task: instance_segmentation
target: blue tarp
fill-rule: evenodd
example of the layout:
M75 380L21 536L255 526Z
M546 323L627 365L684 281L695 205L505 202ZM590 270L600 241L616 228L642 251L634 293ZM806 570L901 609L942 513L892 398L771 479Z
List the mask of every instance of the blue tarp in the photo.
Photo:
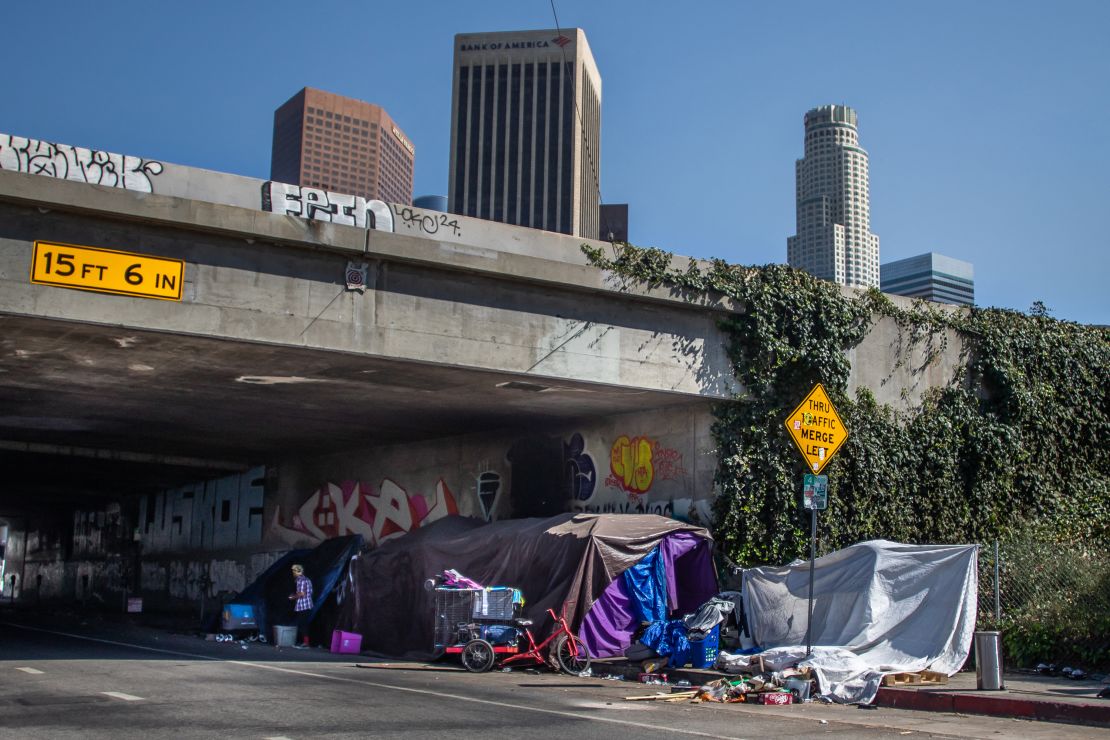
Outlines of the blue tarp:
M668 664L679 668L690 662L691 647L687 635L687 629L683 620L660 621L652 623L640 638L640 642L654 650L659 656L669 656Z
M659 548L655 548L641 560L624 571L622 584L638 622L656 622L666 619L667 595L664 561L660 554Z

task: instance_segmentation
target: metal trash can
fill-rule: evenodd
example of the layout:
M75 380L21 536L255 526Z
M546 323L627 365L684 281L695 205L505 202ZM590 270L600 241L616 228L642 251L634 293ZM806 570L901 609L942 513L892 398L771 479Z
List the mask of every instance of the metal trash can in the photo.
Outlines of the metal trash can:
M1001 690L1005 689L1002 673L1002 656L1000 631L976 631L974 635L977 686L978 690Z
M296 640L297 629L296 625L274 625L273 629L274 633L274 643L275 647L294 647Z

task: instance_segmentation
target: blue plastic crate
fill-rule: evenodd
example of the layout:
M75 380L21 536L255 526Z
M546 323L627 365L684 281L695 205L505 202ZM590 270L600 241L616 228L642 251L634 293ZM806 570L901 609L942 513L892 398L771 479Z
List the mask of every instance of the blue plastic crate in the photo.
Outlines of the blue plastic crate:
M221 628L225 630L258 629L253 610L253 606L242 604L226 604L222 613Z
M690 640L690 665L694 668L706 668L711 667L716 663L719 646L719 624L710 631L704 640Z

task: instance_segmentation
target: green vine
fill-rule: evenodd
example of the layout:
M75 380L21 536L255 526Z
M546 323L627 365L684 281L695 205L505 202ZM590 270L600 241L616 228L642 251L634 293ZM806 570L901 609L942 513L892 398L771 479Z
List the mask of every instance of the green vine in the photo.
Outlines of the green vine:
M952 310L919 301L903 309L875 289L848 296L835 285L782 265L739 267L718 260L676 268L672 254L615 243L611 252L582 245L589 262L628 281L694 294L727 296L738 308L721 321L733 370L745 392L715 408L714 434L719 448L715 534L729 558L741 564L783 563L806 554L809 520L798 504L803 466L782 422L815 383L823 382L851 434L828 469L831 504L818 532L823 552L877 537L909 542L984 542L1021 529L1060 541L1110 538L1110 483L1102 453L1110 437L1110 406L1105 375L1110 363L1110 331L1053 319L1039 303L1030 314L998 309ZM900 412L878 403L865 388L849 398L846 392L851 368L847 352L861 342L878 316L893 319L905 336L900 363L908 361L910 347L925 347L922 369L947 351L949 334L959 335L968 354L952 383L928 392L917 409Z

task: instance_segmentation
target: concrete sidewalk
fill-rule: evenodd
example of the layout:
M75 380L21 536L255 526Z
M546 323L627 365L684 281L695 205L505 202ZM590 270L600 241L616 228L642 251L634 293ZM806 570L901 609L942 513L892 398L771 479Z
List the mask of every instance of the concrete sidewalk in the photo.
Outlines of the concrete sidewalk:
M975 672L961 672L949 678L949 684L881 687L873 703L877 706L916 710L975 714L1072 723L1110 727L1110 699L1099 699L1096 695L1110 683L1091 680L1074 681L1061 677L1007 672L1004 677L1005 691L981 691L976 688ZM672 686L681 680L697 687L730 674L707 670L662 668ZM593 672L595 676L617 675L632 681L637 680L642 668L637 664L615 659L594 661Z
M975 672L962 672L950 677L948 684L889 687L880 688L874 703L880 706L910 709L979 714L1086 724L1110 727L1110 699L1098 699L1096 695L1110 683L1088 680L1070 680L1066 678L1022 673L1005 673L1004 690L977 690Z

